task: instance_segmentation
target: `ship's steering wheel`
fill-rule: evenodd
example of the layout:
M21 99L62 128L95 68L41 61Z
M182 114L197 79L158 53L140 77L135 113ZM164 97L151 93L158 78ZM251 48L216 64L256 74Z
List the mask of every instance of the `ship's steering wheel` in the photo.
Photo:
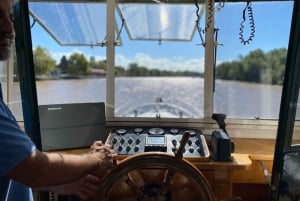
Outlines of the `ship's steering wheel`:
M200 201L216 201L211 188L210 185L203 174L191 163L183 158L182 155L185 145L189 137L189 133L187 132L183 134L180 147L175 154L175 157L169 154L160 152L149 152L133 155L123 160L110 171L103 179L99 187L99 197L101 201L116 200L116 198L109 198L114 188L118 188L117 182L121 187L124 186L129 190L131 195L135 198L130 200L145 201L169 201L178 200L177 196L172 196L174 189L171 187L177 182L173 181L176 174L181 173L191 185L188 186L196 193L195 200ZM164 173L163 179L157 184L147 184L139 187L139 182L134 179L132 175L134 171L141 169L148 169L146 168L163 169ZM128 194L121 196L124 200L129 200L125 198ZM177 188L178 190L183 188Z

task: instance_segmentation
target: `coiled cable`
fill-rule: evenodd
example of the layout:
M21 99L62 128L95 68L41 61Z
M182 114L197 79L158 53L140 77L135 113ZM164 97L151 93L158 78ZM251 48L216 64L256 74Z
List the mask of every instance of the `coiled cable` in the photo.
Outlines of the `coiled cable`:
M212 2L212 0L208 0L208 11L207 16L208 14L207 21L205 29L205 32L207 32L207 31L210 27L212 23L213 19L214 6Z
M255 25L253 12L250 1L248 1L246 6L243 11L243 20L240 25L240 30L239 35L240 35L239 39L241 40L241 43L245 45L250 43L250 41L252 41L255 35ZM250 33L248 39L245 39L244 36L244 24L246 20L246 12L247 10L249 21L250 29Z

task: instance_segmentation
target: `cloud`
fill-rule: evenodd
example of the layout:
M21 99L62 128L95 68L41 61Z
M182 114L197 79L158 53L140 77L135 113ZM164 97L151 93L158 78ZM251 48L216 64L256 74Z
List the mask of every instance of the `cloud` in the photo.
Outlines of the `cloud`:
M116 55L116 65L118 66L122 66L126 68L131 63L137 63L141 66L144 66L149 68L152 69L154 68L162 70L180 71L184 71L186 70L191 71L204 72L204 58L185 59L181 57L163 58L155 58L151 57L151 55L143 53L136 53L134 57L132 58L128 58L123 55Z
M76 53L83 54L86 58L86 59L90 60L88 59L93 56L94 58L95 56L95 59L99 61L106 60L106 56L102 56L100 55L96 56L91 54L86 54L84 51L74 48L69 51L57 52L51 52L52 57L56 60L56 63L59 63L62 57L65 56L68 58L74 53Z

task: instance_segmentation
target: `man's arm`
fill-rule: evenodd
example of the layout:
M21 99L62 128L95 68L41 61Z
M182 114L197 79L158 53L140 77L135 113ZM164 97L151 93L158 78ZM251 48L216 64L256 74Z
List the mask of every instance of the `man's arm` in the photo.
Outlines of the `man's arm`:
M109 145L94 145L93 151L87 154L78 155L74 155L53 153L44 153L37 150L35 151L28 157L12 169L6 176L34 188L42 187L47 186L51 186L63 184L75 181L80 179L86 175L96 171L103 170L107 169L112 167L115 156L115 152L111 149Z

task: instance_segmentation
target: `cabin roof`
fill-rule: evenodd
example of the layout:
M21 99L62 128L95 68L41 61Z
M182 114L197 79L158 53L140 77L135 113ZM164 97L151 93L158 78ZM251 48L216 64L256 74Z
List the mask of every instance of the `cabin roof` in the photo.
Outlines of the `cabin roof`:
M141 0L119 0L116 4L116 15L115 20L107 20L107 10L106 1L100 0L65 0L61 1L57 0L31 0L29 3L30 14L32 17L33 23L38 22L53 38L59 45L66 46L105 46L107 29L107 23L111 23L115 22L116 45L122 45L122 40L121 35L125 30L130 40L135 40L174 41L191 41L193 38L200 22L204 20L205 4L203 0ZM246 1L236 1L232 0L226 2L248 2ZM251 0L254 2L259 0Z

